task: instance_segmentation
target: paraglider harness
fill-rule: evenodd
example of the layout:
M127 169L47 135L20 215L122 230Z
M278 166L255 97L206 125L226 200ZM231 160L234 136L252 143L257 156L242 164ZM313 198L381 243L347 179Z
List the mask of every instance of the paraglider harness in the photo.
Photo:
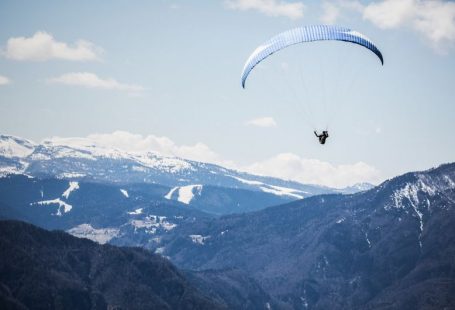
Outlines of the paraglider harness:
M329 137L328 132L329 131L323 131L321 135L320 134L319 136L315 130L314 133L319 140L320 144L325 144L327 138Z

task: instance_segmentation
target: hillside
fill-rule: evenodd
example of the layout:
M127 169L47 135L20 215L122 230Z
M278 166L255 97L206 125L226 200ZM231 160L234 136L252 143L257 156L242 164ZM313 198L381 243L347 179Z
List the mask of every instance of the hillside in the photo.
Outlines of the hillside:
M204 296L190 284L185 278L173 265L163 258L139 248L121 248L108 245L100 245L88 240L76 238L59 231L49 232L21 222L0 221L0 281L1 285L0 298L1 308L32 309L191 309L216 309L221 307Z
M197 270L208 270L234 267L239 268L256 279L268 293L295 309L375 309L384 307L394 309L414 309L455 307L455 264L453 260L455 253L455 163L422 172L409 173L385 182L379 186L366 192L350 195L328 195L318 196L248 214L231 216L199 222L195 225L177 227L162 243L164 254L180 267Z

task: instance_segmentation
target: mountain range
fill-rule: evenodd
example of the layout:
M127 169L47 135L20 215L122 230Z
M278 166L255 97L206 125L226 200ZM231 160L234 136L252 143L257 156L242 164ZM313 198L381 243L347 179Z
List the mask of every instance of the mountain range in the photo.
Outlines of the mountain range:
M246 214L225 216L217 219L205 219L196 225L180 225L162 240L163 253L181 268L196 270L219 269L233 267L239 268L254 278L269 294L293 309L447 309L455 306L455 189L455 164L448 164L423 172L409 173L384 182L379 186L365 192L349 195L320 195Z
M268 204L262 202L262 207L274 205L280 200L284 202L305 198L313 195L338 192L345 193L351 193L371 188L372 184L364 183L355 185L342 189L336 189L265 176L260 176L222 167L217 165L188 160L176 157L163 156L153 151L135 152L126 151L104 146L87 138L48 139L39 144L28 140L12 136L0 135L0 175L17 174L25 174L33 177L65 179L75 181L79 181L118 184L157 184L169 187L169 191L165 196L171 200L176 200L188 204L194 199L203 198L201 204L207 205L207 200L216 200L213 194L206 197L206 187L228 189L236 189L258 192L275 196L274 201ZM219 214L239 212L242 208L232 211L226 205L212 212Z
M161 184L151 178L144 182L128 180L128 165L137 165L137 159L126 159L125 154L111 157L103 155L94 159L80 159L73 157L74 147L57 147L14 141L8 149L3 142L1 162L4 175L0 179L0 218L25 221L46 229L61 229L74 236L114 246L139 247L162 256L181 270L182 277L210 303L219 307L238 309L447 309L455 307L455 189L455 164L447 164L425 171L408 173L386 181L372 188L368 185L360 191L354 190L342 193L326 188L300 199L264 192L263 185L297 189L297 183L276 179L245 174L218 166L171 158L193 165L187 175L188 184L181 180L181 172L176 173L148 167L172 183ZM207 169L217 172L218 185L202 177ZM49 149L50 159L36 160L32 158L44 153L44 149ZM61 175L62 171L87 174L79 177ZM239 179L257 183L222 183ZM89 154L100 152L97 146ZM125 173L125 182L120 176Z

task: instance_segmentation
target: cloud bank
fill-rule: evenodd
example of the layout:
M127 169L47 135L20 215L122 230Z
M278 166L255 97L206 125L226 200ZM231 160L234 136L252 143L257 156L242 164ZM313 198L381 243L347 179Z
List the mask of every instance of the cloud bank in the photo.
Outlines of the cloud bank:
M66 43L55 40L51 34L42 31L38 31L32 37L15 37L8 39L6 46L3 52L4 56L10 59L21 61L46 61L52 59L58 59L74 61L89 61L98 59L102 50L89 41L79 40L71 46Z
M378 183L381 179L381 174L377 169L363 162L359 162L350 164L336 165L316 159L307 159L291 153L282 153L275 156L246 165L239 165L231 160L227 160L204 143L200 142L190 145L179 145L169 138L162 136L133 134L125 131L116 131L108 134L92 134L84 138L71 138L53 138L49 139L55 143L70 144L73 140L77 144L97 145L106 148L113 148L129 152L156 152L165 156L174 156L197 161L217 164L225 167L262 175L270 176L307 183L316 184L340 188L362 182Z
M375 168L365 163L361 162L350 164L336 165L316 159L306 159L292 153L282 153L270 158L254 163L243 169L251 173L271 176L298 181L303 183L318 184L339 188L362 182L376 183L381 180L380 172Z
M74 72L72 73L67 73L55 78L51 78L47 80L49 83L53 83L69 85L74 86L80 86L88 88L111 90L125 91L127 92L136 93L144 91L143 87L139 85L121 83L112 78L107 78L103 79L97 76L96 74L87 72Z
M293 2L273 0L228 0L224 2L228 8L235 10L245 11L252 10L257 11L268 16L277 17L286 17L294 20L302 18L304 15L305 5L300 2Z

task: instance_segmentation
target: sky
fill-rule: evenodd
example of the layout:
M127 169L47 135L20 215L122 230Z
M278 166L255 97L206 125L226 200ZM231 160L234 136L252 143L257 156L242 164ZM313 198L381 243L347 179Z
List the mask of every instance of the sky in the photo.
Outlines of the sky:
M0 0L0 132L37 141L59 137L86 137L101 144L128 150L154 150L163 154L219 164L254 173L341 188L359 182L377 183L405 172L426 169L455 160L455 140L451 135L455 130L455 2L438 0L321 1L249 0L191 1L16 1ZM313 43L290 47L271 56L255 68L248 78L245 90L240 86L240 75L247 57L262 43L278 33L296 27L313 24L333 24L349 27L369 37L381 50L385 61L383 67L372 53L361 47L339 42ZM320 146L312 131L328 128L330 136L326 145Z

